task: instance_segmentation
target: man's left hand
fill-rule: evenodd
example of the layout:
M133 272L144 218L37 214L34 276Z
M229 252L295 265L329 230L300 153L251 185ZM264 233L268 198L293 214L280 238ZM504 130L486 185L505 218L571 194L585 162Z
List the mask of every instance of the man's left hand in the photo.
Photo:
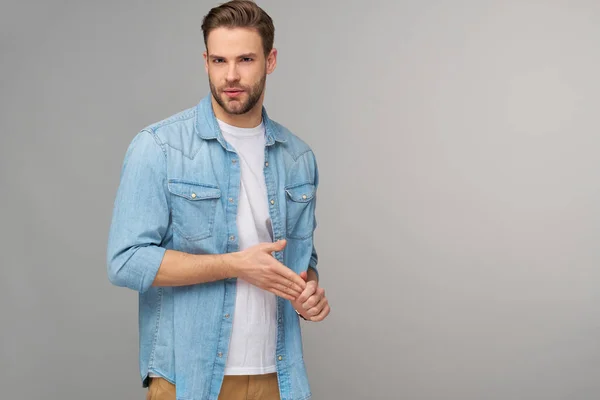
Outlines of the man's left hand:
M297 311L306 319L315 322L322 321L330 312L330 307L323 288L318 286L318 283L316 279L309 280L307 272L303 271L299 275L307 282L306 287L302 293L292 304Z

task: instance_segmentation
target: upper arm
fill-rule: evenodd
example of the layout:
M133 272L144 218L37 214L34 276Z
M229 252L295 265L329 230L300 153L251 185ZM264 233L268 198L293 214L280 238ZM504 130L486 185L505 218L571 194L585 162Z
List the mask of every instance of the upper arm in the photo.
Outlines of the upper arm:
M122 167L119 186L114 204L108 244L108 262L109 278L114 284L142 291L150 287L166 249L160 247L166 233L169 221L169 199L166 182L166 157L161 145L153 134L147 131L141 131L132 141L127 150Z

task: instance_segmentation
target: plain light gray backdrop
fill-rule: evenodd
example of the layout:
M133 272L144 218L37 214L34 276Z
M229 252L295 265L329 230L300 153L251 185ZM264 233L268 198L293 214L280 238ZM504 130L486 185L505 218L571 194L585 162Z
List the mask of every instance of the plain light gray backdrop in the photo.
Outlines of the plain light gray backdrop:
M275 20L279 67L268 79L266 104L271 116L305 139L317 153L321 174L317 236L322 282L333 308L330 317L321 324L305 324L305 353L315 399L591 400L600 398L600 192L599 137L600 5L597 1L314 1L258 1ZM137 364L137 294L108 284L105 260L106 240L119 173L127 145L140 128L195 104L209 91L202 58L201 19L216 1L19 1L3 1L0 14L1 256L0 289L0 391L5 399L143 399Z

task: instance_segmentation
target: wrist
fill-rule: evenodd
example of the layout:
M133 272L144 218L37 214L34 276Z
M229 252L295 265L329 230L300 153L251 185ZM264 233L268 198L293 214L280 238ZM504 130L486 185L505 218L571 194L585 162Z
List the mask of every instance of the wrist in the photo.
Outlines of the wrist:
M310 321L305 317L300 313L300 312L296 310L296 312L299 318L300 318L306 321Z
M309 321L309 319L303 316L302 313L301 313L296 309L294 309L298 316L299 317L304 320L307 321Z
M239 253L227 253L222 255L222 259L224 270L225 270L226 278L238 278L240 274L239 262L238 259Z

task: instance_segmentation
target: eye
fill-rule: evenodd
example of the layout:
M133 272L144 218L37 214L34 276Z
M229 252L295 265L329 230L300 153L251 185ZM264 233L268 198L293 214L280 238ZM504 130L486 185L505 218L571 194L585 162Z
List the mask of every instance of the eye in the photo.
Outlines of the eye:
M223 59L215 58L214 60L213 58L213 63L221 63L225 61Z
M242 58L242 61L245 62L249 62L253 61L253 59L249 57L246 57Z

